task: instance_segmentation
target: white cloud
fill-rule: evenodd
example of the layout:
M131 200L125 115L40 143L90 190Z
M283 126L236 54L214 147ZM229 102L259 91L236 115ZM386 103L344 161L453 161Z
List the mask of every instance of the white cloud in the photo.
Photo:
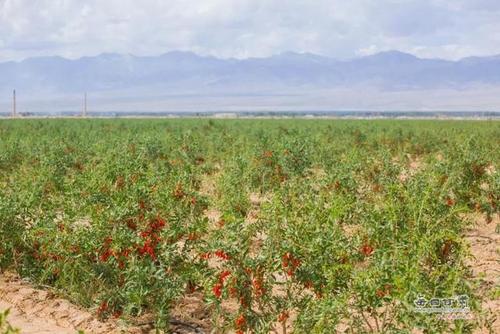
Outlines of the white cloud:
M498 18L500 4L498 0L318 0L314 1L306 0L224 0L182 1L140 0L0 0L0 60L18 59L40 55L59 55L77 57L105 52L131 53L141 55L157 54L178 49L225 57L266 56L286 51L312 52L342 58L383 50L396 49L415 53L422 56L451 58L500 53L500 22Z

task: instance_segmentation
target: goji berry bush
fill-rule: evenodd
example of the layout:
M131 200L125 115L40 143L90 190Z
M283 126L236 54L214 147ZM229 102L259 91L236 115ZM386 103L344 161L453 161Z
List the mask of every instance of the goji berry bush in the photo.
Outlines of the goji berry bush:
M353 332L379 332L410 333L415 327L427 332L471 332L479 325L477 320L446 321L415 311L413 302L420 294L440 298L468 294L473 312L482 312L470 268L465 264L470 255L462 234L470 223L469 213L478 213L490 220L497 214L500 189L499 164L500 123L483 121L237 120L179 119L163 120L6 120L0 121L0 268L14 271L38 284L50 285L71 301L94 310L101 318L118 317L130 322L144 314L154 315L156 329L168 328L171 310L185 295L201 293L215 332L257 333L282 332L310 333Z

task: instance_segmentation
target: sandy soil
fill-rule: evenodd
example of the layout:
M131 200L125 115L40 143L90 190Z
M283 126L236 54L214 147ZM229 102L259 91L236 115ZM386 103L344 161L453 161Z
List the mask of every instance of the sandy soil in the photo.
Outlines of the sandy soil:
M465 234L465 238L469 244L472 257L469 261L469 265L474 277L479 282L478 292L483 301L482 306L484 314L482 321L489 320L491 323L491 329L483 322L483 327L475 332L478 333L500 333L500 299L493 297L493 290L500 288L500 234L496 232L497 227L500 223L500 215L496 213L491 222L487 222L484 216L480 215L474 215L468 218L473 222L470 228Z
M141 319L142 326L126 325L115 320L100 321L91 313L72 304L66 300L58 298L49 291L34 288L28 283L11 274L0 274L0 310L10 309L8 320L12 326L21 330L21 334L76 334L80 329L87 334L101 334L108 333L113 334L124 333L139 334L152 332L151 319ZM194 333L198 334L207 333L207 327L208 321L197 320L203 313L200 296L187 296L173 311L173 317L170 328L171 333L186 334Z
M99 321L88 312L81 309L62 299L57 298L50 292L30 287L30 285L10 274L2 274L0 277L0 309L10 309L10 313L8 319L13 326L20 329L22 334L49 333L59 333L63 334L70 333L74 334L79 330L83 330L87 333L120 333L119 327L114 323L104 323Z

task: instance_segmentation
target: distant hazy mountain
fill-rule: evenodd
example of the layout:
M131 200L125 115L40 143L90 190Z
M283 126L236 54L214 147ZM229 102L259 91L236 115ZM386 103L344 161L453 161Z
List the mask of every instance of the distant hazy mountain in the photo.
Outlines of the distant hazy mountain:
M138 57L130 55L108 54L71 60L58 57L44 57L32 58L17 62L0 63L0 96L6 96L15 88L28 99L40 99L48 96L52 99L59 97L80 95L86 91L102 99L111 99L116 103L123 103L132 98L140 109L140 101L153 96L181 96L195 98L202 96L254 96L255 102L261 95L302 95L308 92L312 93L344 90L373 90L386 92L436 90L466 90L479 87L500 87L500 56L467 58L457 61L449 61L438 59L421 59L409 54L393 51L347 60L339 60L307 53L285 53L266 58L226 59L199 56L193 53L174 51L155 57ZM320 105L320 101L310 106ZM265 107L265 102L258 105Z

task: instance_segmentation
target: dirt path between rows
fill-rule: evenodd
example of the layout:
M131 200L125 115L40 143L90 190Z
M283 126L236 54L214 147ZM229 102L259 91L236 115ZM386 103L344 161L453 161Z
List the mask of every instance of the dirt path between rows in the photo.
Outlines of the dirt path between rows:
M482 300L482 308L484 313L484 317L483 321L489 321L491 329L483 322L483 327L475 332L477 333L500 333L500 299L493 293L500 288L500 235L497 230L500 225L500 215L496 214L489 223L483 215L474 215L470 217L472 224L465 234L465 239L469 243L472 256L468 263L475 279L479 283L478 292Z
M0 310L10 309L10 311L8 319L11 325L15 328L22 329L21 334L51 334L55 333L66 334L73 334L77 331L74 329L69 330L68 328L60 326L44 318L33 317L33 315L27 314L17 308L11 304L0 300Z
M63 299L59 298L49 291L33 288L30 284L11 274L0 274L0 311L11 309L7 319L14 328L20 329L21 334L75 334L82 330L85 334L108 334L128 333L133 334L154 333L151 319L146 316L143 320L144 325L140 326L127 325L117 320L100 321L91 313ZM193 313L200 314L200 309L192 307L200 304L201 298L196 298L196 303L186 297L173 311L170 327L170 333L181 334L202 334L207 332L205 323L190 321L189 317L195 318Z
M89 312L81 309L67 301L63 299L57 298L51 292L34 288L11 274L1 274L0 279L0 310L10 309L8 320L13 327L20 329L22 334L52 334L56 333L67 334L74 334L81 330L85 331L85 333L121 333L118 325L114 323L105 323L98 320Z

